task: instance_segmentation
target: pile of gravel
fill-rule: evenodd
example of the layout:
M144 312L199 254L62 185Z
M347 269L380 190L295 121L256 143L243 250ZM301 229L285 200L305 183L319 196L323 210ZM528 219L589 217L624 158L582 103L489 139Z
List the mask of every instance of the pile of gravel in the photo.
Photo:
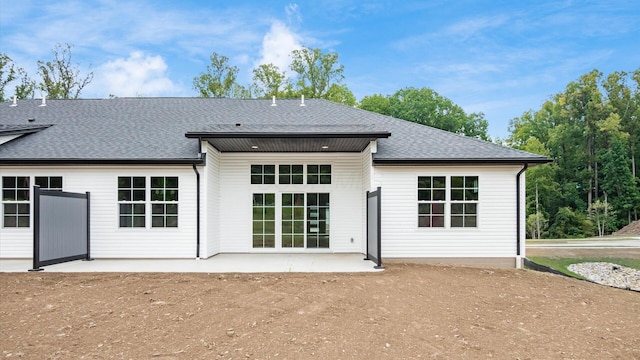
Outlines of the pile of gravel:
M570 264L567 269L582 276L588 280L600 284L625 289L640 291L640 270L635 269L615 264L603 262L586 262L584 263Z

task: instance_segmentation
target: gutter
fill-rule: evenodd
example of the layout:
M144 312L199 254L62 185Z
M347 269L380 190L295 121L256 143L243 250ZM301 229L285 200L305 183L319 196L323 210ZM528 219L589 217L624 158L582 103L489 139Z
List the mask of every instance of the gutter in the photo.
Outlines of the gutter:
M51 165L55 166L68 165L148 165L179 165L200 164L204 164L204 160L201 158L195 159L191 158L175 159L88 159L70 158L66 159L60 158L49 159L45 158L13 158L11 159L5 158L0 160L0 165L24 166L31 165Z
M521 184L521 175L525 172L528 167L528 163L524 163L523 168L517 173L516 178L516 213L517 218L516 220L517 232L516 230L517 237L516 246L517 244L516 261L516 268L521 268L521 250L520 252L521 246L521 215L520 217L521 209L521 190L520 192Z

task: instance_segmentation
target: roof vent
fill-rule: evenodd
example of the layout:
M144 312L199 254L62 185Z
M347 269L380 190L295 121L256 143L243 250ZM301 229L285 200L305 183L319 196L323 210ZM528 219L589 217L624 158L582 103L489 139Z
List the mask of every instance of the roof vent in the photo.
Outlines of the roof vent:
M14 107L17 106L17 97L15 94L13 97L12 104L10 106Z
M304 99L304 95L301 95L301 101L300 106L303 107L305 106Z
M28 118L28 122L35 122L36 119L34 118Z
M42 107L46 106L46 97L43 93L42 96L42 103L39 105Z
M271 106L275 107L276 105L277 107L276 101L276 97L274 96L272 96L272 102Z
M241 123L235 123L236 128L237 127L240 127L241 125Z

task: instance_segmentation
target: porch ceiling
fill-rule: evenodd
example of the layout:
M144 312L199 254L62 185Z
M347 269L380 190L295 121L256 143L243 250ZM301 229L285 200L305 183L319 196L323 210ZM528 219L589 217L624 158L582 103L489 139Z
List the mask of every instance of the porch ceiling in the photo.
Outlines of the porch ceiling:
M217 149L222 152L362 152L370 142L379 138L385 138L390 136L389 132L376 129L369 126L355 125L302 126L296 125L264 125L260 126L235 124L236 125L211 125L202 131L187 132L185 137L206 140Z

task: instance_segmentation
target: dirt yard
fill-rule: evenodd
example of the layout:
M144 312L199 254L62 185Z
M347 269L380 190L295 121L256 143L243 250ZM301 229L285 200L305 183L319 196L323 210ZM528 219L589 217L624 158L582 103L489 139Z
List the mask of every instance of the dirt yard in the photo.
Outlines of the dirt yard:
M611 288L573 279L527 270L510 270L424 265L387 264L387 271L376 273L344 274L122 274L0 273L0 357L40 359L125 358L191 359L196 358L245 359L407 359L411 358L582 359L640 359L640 293Z

